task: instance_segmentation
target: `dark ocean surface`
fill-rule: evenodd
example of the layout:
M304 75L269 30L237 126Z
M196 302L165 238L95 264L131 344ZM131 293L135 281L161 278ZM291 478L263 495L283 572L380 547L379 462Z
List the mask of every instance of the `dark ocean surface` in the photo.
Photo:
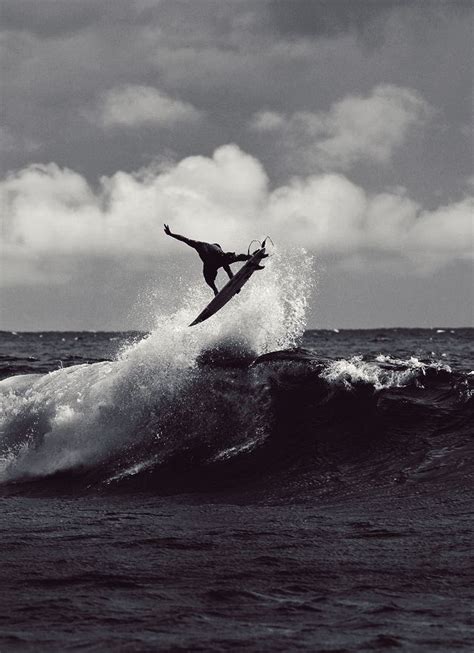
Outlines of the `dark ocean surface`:
M391 650L436 652L471 651L474 639L473 486L474 459L473 414L474 359L472 329L403 329L306 331L302 339L298 310L282 321L274 315L270 334L265 320L254 323L243 313L237 329L218 319L203 328L187 329L192 312L165 320L152 333L0 333L0 484L1 532L0 651L370 651Z

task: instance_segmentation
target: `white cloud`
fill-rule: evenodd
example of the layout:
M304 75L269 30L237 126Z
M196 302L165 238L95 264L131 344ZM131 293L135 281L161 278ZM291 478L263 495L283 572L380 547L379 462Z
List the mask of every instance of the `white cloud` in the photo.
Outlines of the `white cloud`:
M294 158L300 157L324 169L347 169L359 161L374 161L378 163L387 163L391 159L393 152L405 142L411 128L424 123L432 113L432 109L416 91L391 85L381 85L374 88L369 96L348 96L332 105L328 112L296 112L288 116L268 111L256 113L250 121L250 129L263 132L277 132L282 136L289 155Z
M270 190L266 173L258 161L232 144L217 149L211 158L201 156L189 157L164 171L146 169L134 174L122 172L103 178L95 192L81 175L53 164L31 166L10 175L0 183L1 202L3 207L2 254L10 278L4 278L4 284L51 281L56 274L58 282L64 281L68 268L72 275L78 259L83 262L96 257L111 257L120 260L121 265L156 266L160 257L185 255L187 248L162 234L163 223L169 223L173 230L197 239L220 242L225 249L244 250L251 239L270 234L277 244L303 246L314 252L337 255L341 261L369 254L383 260L388 254L399 261L398 268L403 269L408 264L422 272L451 262L472 259L473 198L469 197L432 211L425 210L399 189L372 195L340 174L323 174L293 179L288 185Z
M283 115L277 112L269 111L256 112L252 118L250 124L250 128L255 131L268 132L284 128L285 124L285 119Z
M171 127L181 123L192 123L200 120L204 114L190 104L170 97L154 87L130 84L116 87L109 90L102 95L98 108L92 115L92 119L105 127L113 127L117 126L130 127L148 124L163 127Z

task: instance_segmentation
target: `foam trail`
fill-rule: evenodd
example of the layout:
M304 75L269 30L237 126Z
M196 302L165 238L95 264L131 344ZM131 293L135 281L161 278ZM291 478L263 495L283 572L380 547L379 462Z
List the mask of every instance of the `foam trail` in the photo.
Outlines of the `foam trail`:
M375 362L364 361L362 356L354 356L348 360L342 359L331 362L321 375L322 378L333 384L340 384L349 389L354 385L360 383L370 384L377 390L403 387L413 382L419 384L421 376L425 375L428 370L433 370L451 372L451 368L438 362L430 364L421 362L415 357L406 360L393 358L389 356L378 355ZM404 369L397 369L398 365Z
M115 361L60 369L47 375L14 382L8 379L0 385L0 481L44 476L74 468L88 468L112 458L130 447L136 447L142 437L157 442L162 456L180 443L165 437L166 427L180 413L183 419L182 438L186 439L198 412L203 420L209 412L210 405L200 405L195 398L200 379L196 366L200 354L214 349L225 350L230 357L253 356L296 345L304 331L306 306L312 283L312 260L304 251L272 254L265 271L255 274L239 295L207 322L192 328L187 326L210 300L209 293L202 283L190 289L180 309L174 313L157 315L154 331L139 342L125 347ZM131 461L140 467L142 461Z

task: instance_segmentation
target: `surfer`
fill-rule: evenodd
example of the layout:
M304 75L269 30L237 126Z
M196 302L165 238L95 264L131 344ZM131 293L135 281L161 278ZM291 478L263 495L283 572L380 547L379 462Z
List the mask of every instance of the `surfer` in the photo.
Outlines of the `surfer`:
M228 279L232 279L234 275L230 267L231 263L250 260L251 254L242 254L236 255L235 252L224 252L219 244L215 243L209 243L193 240L178 234L172 233L168 225L164 224L164 230L166 234L180 241L185 243L196 250L203 263L203 273L205 281L213 290L215 295L219 294L215 282L218 270L221 266L230 278Z

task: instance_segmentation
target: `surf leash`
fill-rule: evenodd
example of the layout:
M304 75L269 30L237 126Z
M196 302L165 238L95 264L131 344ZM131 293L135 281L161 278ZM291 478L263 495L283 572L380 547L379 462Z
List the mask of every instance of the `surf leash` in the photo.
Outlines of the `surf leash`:
M262 243L261 242L261 246L263 249L266 245L267 240L269 240L271 243L273 247L275 247L274 243L270 236L266 236Z
M250 249L253 243L256 242L258 243L260 249L261 247L260 241L256 240L258 239L253 239L250 243L248 247L248 254L250 257Z
M248 255L250 255L250 249L253 243L258 243L259 247L258 249L262 249L265 248L267 240L269 240L274 248L274 243L272 239L268 236L266 236L264 240L261 243L258 239L253 239L250 243L248 247ZM256 253L254 251L252 255Z

